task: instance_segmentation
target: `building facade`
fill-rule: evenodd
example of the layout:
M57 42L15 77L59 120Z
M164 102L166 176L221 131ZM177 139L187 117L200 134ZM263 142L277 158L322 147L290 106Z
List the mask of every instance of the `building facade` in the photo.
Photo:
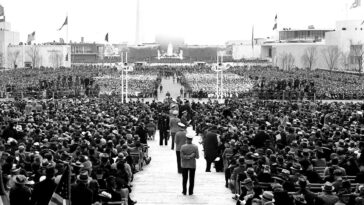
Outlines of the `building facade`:
M19 43L19 33L17 32L11 31L11 24L7 22L0 22L0 67L7 67L9 58L7 54L8 52L8 46L11 45L18 45Z
M9 45L7 49L8 62L7 66L8 68L29 67L50 67L54 68L63 67L71 67L71 49L70 45Z
M103 62L104 58L105 45L104 44L90 43L71 43L71 49L72 63L99 63Z

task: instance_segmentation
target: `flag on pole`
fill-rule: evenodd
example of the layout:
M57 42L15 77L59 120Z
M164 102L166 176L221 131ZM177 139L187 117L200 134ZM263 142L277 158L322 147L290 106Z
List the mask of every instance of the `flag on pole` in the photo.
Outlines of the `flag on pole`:
M28 38L27 41L29 45L32 41L36 40L35 39L35 31L30 34L28 34Z
M361 0L354 0L354 2L352 4L351 9L356 8L361 6Z
M254 49L254 26L253 24L252 31L252 41L251 39L252 43L251 41L252 45L252 49Z
M108 42L109 42L109 36L108 32L105 36L105 41Z
M278 29L277 28L277 15L276 13L275 19L275 23L273 29L274 30Z
M364 23L364 19L361 24L362 26Z
M63 24L58 30L59 32L64 26L68 25L68 16L67 16Z
M68 205L70 201L70 197L71 187L70 189L71 183L71 174L70 165L67 165L67 167L62 176L58 185L57 186L55 191L52 196L50 200L49 205L63 205L64 200Z

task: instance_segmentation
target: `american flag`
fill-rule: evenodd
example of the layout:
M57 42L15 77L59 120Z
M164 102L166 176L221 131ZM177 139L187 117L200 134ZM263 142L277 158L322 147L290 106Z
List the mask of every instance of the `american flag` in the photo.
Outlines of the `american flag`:
M68 164L67 167L61 178L59 183L55 191L52 196L51 201L50 199L49 205L57 205L70 204L70 191L71 191L70 187L71 183L71 178L70 167Z

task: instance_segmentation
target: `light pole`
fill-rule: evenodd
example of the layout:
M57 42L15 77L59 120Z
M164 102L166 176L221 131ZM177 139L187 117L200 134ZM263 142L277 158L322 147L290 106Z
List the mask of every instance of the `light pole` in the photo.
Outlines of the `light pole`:
M118 70L122 71L121 72L121 101L122 103L126 102L127 104L128 100L128 72L133 71L134 67L132 64L128 64L127 59L127 53L126 51L125 58L125 62L122 61L124 60L123 55L124 54L122 51L121 56L121 64L117 66ZM125 96L125 102L124 99L124 94ZM125 83L124 85L124 81L125 79ZM124 88L125 85L125 90ZM125 71L125 75L124 73Z
M212 71L213 69L216 73L217 80L216 81L216 99L218 100L219 98L223 99L223 71L227 69L227 68L223 63L223 55L221 55L221 60L219 63L219 53L217 53L217 63L212 66ZM220 72L220 77L219 75ZM219 87L220 85L220 89ZM219 79L220 78L222 79Z

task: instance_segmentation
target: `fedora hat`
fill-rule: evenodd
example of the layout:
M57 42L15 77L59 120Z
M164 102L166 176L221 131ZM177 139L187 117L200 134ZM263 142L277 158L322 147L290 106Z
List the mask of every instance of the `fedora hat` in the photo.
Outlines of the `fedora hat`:
M14 183L19 184L26 184L27 182L27 178L23 175L15 175L13 178Z
M273 201L274 196L272 192L270 191L264 191L262 197L264 200L269 201Z
M333 185L331 185L333 184L329 182L325 182L325 184L321 187L322 189L322 191L330 192L334 190L335 189Z
M86 171L81 172L77 177L77 180L80 182L85 183L87 183L92 180L91 179L88 175L88 172Z
M186 125L184 123L180 122L178 122L177 125L181 128L186 128Z
M188 134L187 133L186 138L192 140L194 136L192 134Z

